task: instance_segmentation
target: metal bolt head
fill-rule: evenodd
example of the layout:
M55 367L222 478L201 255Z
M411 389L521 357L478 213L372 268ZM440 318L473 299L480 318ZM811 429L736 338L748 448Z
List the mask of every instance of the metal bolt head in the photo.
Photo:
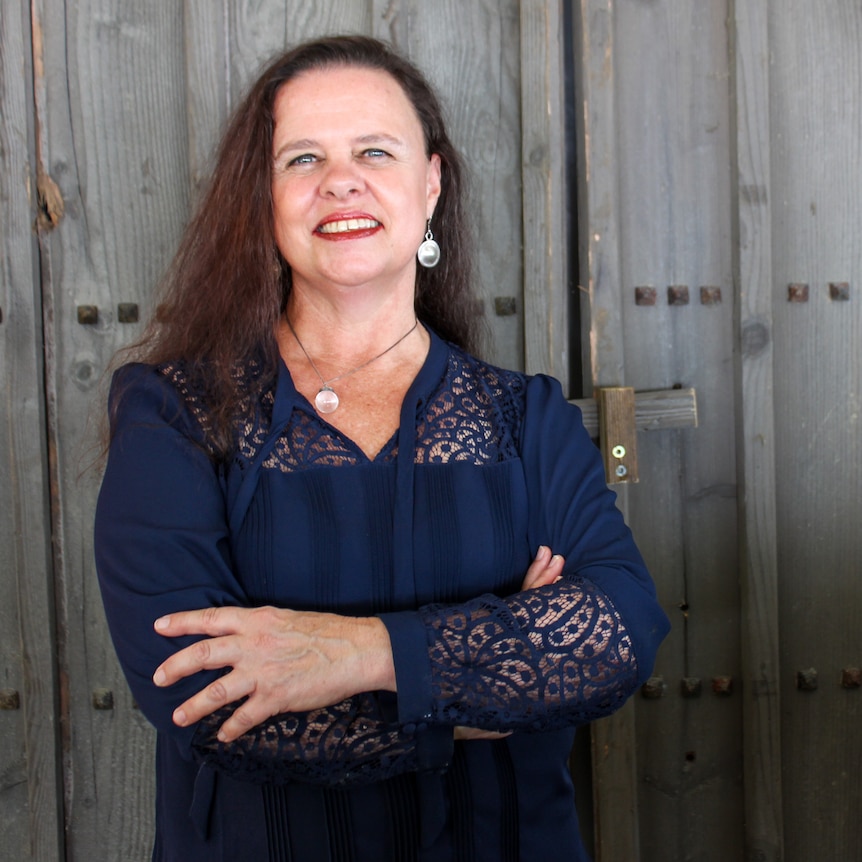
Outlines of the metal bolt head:
M642 685L641 690L642 696L646 699L658 699L664 696L666 688L665 682L663 676L652 676Z
M716 286L702 286L700 289L700 301L702 305L715 305L720 304L722 300L721 293L721 288Z
M806 283L792 283L788 285L788 301L791 302L803 303L808 302L809 294L809 285Z
M622 445L618 445L613 447L612 452L613 457L620 459L626 456L626 448Z
M517 308L516 298L512 297L499 296L494 299L495 312L497 316L511 316L516 314Z
M862 687L862 668L856 667L847 667L842 670L842 675L841 686L846 689L854 689Z
M713 691L716 695L723 696L728 696L732 693L733 685L732 677L728 676L717 676L712 678L711 685Z
M94 325L98 323L99 315L97 306L93 305L79 305L77 308L77 320L79 324L86 325Z
M111 710L114 706L113 692L109 689L99 688L93 690L92 699L93 708L97 710Z
M20 696L18 691L14 689L0 689L0 710L18 710L20 707Z
M655 306L657 302L657 293L655 287L642 286L640 287L635 287L635 299L636 305L643 306Z
M689 304L689 289L687 285L672 285L668 287L668 304L672 306L680 306Z
M616 476L621 478L626 476L628 472L627 466L621 464L616 467L615 472Z
M831 282L829 285L829 293L830 299L837 301L847 301L851 298L849 292L850 287L848 282Z
M119 303L117 307L117 318L119 323L136 323L139 319L139 309L137 303Z
M702 683L700 678L694 677L684 677L681 681L681 692L684 697L700 697L702 690Z
M818 687L818 673L816 669L812 668L802 669L797 672L797 688L802 691L815 691Z

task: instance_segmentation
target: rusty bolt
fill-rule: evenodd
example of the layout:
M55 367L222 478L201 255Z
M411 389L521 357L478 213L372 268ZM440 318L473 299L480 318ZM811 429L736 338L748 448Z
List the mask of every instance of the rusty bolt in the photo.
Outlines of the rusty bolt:
M18 710L20 707L20 696L18 691L14 689L0 689L0 710Z
M99 710L111 710L114 706L113 692L109 689L99 688L93 690L92 699L92 704L94 709Z
M808 302L809 294L809 285L805 283L792 283L788 285L788 301L791 302L803 303Z
M717 695L724 696L728 696L732 693L733 683L732 677L728 676L717 676L712 678L711 685L713 692Z
M848 301L850 297L849 291L850 289L848 282L829 282L829 291L830 299L841 301Z
M657 293L655 287L642 286L640 287L635 287L635 299L636 305L643 306L655 306L657 301Z
M797 671L797 688L802 691L813 691L817 689L818 685L818 673L816 669L812 668L808 668Z
M858 688L862 687L862 668L856 667L847 667L842 670L842 676L841 685L843 688L850 689Z
M658 699L664 696L666 685L662 676L652 676L644 683L641 689L642 696L647 699Z
M716 286L702 286L700 289L700 301L702 305L716 305L721 303L722 299L721 292L721 288Z
M79 305L77 308L77 319L79 324L88 325L94 325L98 323L99 315L97 306L91 305Z
M672 306L680 306L689 304L689 288L685 285L672 285L667 288L668 298L668 304Z
M137 303L119 303L117 308L118 310L117 318L119 323L136 323L139 319L139 311Z
M495 312L497 316L511 316L516 314L517 305L515 297L497 296L494 300Z
M681 681L681 692L683 696L688 698L699 697L702 691L702 683L700 678L694 677L684 677Z

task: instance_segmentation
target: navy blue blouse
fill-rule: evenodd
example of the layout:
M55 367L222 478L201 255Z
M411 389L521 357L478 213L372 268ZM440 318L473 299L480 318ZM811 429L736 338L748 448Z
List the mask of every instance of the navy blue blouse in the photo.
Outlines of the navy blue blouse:
M206 408L181 365L123 367L115 377L111 399L117 408L110 454L96 514L97 569L112 637L134 696L158 732L155 860L328 860L545 860L551 856L587 860L579 837L567 761L576 725L615 711L648 675L668 626L647 571L605 483L600 455L555 380L493 369L432 335L429 357L404 399L399 430L373 460L326 422L296 390L283 364L274 387L248 400L235 426L235 450L228 461L212 457ZM150 682L156 666L192 638L169 640L153 633L152 621L167 613L210 606L264 605L379 616L387 627L393 647L398 693L368 692L322 710L276 716L230 745L215 740L224 712L187 729L175 728L170 717L176 707L218 674L202 673L162 690ZM567 558L563 580L521 593L521 581L540 543ZM457 725L512 732L503 740L452 741ZM236 375L253 383L253 366Z

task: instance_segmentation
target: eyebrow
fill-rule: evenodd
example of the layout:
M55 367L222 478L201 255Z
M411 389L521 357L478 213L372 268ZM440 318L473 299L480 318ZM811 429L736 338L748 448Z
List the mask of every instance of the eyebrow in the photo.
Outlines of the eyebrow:
M369 133L371 134L362 135L354 139L352 143L361 145L376 144L385 144L402 149L406 146L403 140L394 136L384 133ZM276 152L273 159L277 160L285 152L313 149L317 148L321 146L320 142L313 139L305 138L292 141L285 142Z

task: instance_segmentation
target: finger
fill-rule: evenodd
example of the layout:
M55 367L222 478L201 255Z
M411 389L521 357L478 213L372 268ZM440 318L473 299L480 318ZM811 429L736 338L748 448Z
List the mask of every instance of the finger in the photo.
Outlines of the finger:
M554 583L562 578L565 563L565 559L561 555L557 554L552 556L547 569L543 580L543 584L548 583Z
M175 724L182 727L193 724L228 704L242 699L253 691L253 685L248 682L243 682L239 675L230 673L214 681L192 697L187 700L175 710L172 717Z
M242 625L249 612L248 609L235 607L212 607L195 610L178 612L158 618L154 623L154 628L158 633L167 637L175 637L185 635L203 634L215 637L235 633Z
M264 722L272 716L284 710L279 709L275 711L265 709L253 699L250 699L236 709L230 717L220 728L217 735L219 741L223 743L231 742L241 736L252 728Z
M541 545L538 550L535 558L528 569L522 585L523 590L529 589L536 585L535 583L542 575L546 569L551 557L551 551L547 546Z
M160 687L169 686L184 678L204 670L213 670L233 666L239 656L236 640L233 636L212 638L204 638L173 654L160 665L153 674L153 683Z

